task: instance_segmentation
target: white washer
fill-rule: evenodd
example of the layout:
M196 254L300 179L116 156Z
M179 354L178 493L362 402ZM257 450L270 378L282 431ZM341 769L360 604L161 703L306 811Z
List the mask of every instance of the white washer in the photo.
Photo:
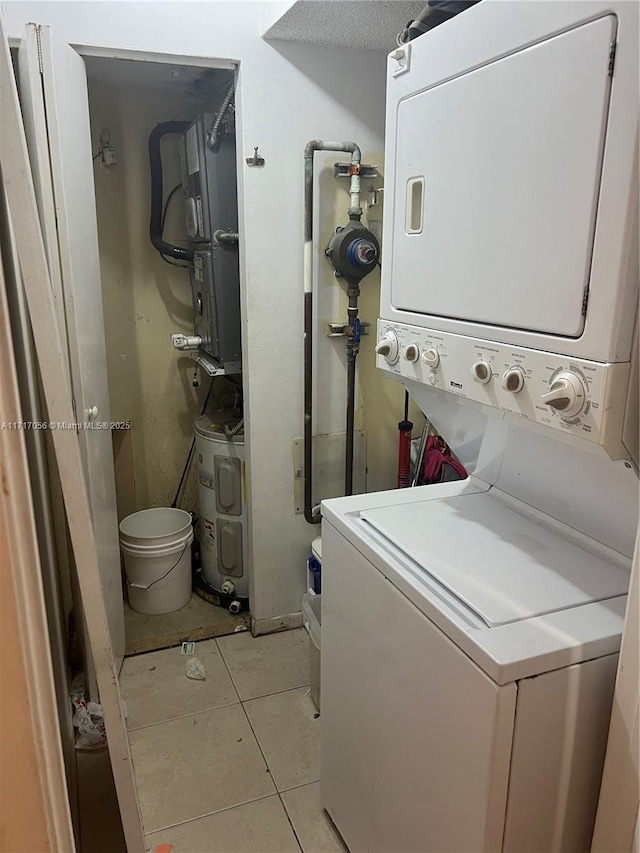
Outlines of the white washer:
M474 477L462 482L323 502L323 614L322 801L352 853L363 851L433 853L469 851L588 851L598 799L631 559Z

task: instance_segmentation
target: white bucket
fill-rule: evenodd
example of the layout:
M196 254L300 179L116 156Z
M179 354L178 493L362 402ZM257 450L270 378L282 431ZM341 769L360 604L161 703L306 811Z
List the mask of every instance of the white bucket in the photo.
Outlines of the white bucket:
M125 518L119 525L121 550L123 554L129 601L131 608L143 614L165 614L180 609L190 601L192 587L191 570L191 544L194 539L190 513L172 508L154 508L137 512Z

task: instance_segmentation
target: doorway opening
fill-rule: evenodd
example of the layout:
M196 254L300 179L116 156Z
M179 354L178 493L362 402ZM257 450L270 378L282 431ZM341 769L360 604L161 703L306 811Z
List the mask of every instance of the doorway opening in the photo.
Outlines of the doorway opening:
M175 612L153 613L156 570L150 564L143 579L128 576L126 565L122 580L124 593L125 656L248 629L248 547L240 325L234 85L237 69L232 62L178 57L113 56L81 50L87 70L111 422L120 427L112 431L118 520L151 508L174 507L192 514L194 539L177 570L193 572L194 592ZM158 202L158 163L152 172L150 134L160 127L168 132L156 131L160 177L160 228L153 241L153 204ZM236 495L230 504L221 503L220 477ZM199 182L197 167L206 157L209 173ZM160 252L155 245L159 239L177 251ZM207 139L215 123L216 139Z

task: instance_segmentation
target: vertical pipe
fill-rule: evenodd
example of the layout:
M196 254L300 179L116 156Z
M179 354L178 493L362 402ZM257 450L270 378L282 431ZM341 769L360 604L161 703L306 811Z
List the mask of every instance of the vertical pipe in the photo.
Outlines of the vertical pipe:
M321 522L321 515L314 511L312 485L313 463L312 437L313 353L313 281L312 268L313 212L313 167L315 150L325 150L350 152L353 169L350 186L350 203L349 216L358 218L361 214L360 199L360 173L361 152L359 146L352 142L338 142L311 140L304 148L304 262L303 273L304 295L304 456L303 468L304 488L304 517L308 523L315 524ZM349 436L351 436L351 473L353 456L353 411L354 403L352 399L351 408L351 415L349 415L349 401L347 407L347 422L351 424L351 430L347 429L347 447L349 451ZM356 348L353 358L353 378L351 384L355 390L355 360ZM352 473L349 486L352 488ZM355 315L357 318L357 299Z
M304 496L304 515L307 522L312 524L321 522L320 515L313 512L312 482L313 466L312 439L313 354L313 311L312 266L313 206L313 153L318 142L314 141L305 147L304 170L304 336Z
M356 354L354 353L348 358L347 369L347 401L346 424L346 443L345 466L345 495L353 495L354 440L355 389L356 365Z
M353 494L354 440L355 416L355 393L356 371L356 359L359 351L360 337L360 327L358 319L358 301L360 290L358 285L350 283L347 293L349 302L348 307L348 315L351 334L347 339L346 345L347 367L347 392L346 425L345 476L344 492L346 496Z

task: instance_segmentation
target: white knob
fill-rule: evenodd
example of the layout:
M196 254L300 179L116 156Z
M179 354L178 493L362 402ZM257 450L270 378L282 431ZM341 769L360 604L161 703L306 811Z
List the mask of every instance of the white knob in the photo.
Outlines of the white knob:
M403 354L404 359L412 363L416 362L418 360L420 353L419 347L417 343L409 343L405 348Z
M93 404L93 406L87 408L86 411L86 415L89 420L95 419L97 416L99 411L97 406Z
M508 369L503 373L501 380L501 385L504 390L514 393L518 393L524 386L525 378L523 371L520 367L515 366Z
M491 366L486 362L482 360L474 363L471 369L472 374L475 381L481 384L487 384L491 379L492 374L491 371Z
M422 355L423 360L431 369L435 369L439 365L440 359L440 355L437 349L433 348L428 348Z
M562 419L569 419L579 414L584 408L587 397L587 391L584 384L578 376L567 371L563 371L556 376L549 388L548 392L542 395L542 401L560 415Z
M376 353L384 357L389 364L393 364L399 359L399 344L397 336L395 332L389 330L380 341L375 348Z

